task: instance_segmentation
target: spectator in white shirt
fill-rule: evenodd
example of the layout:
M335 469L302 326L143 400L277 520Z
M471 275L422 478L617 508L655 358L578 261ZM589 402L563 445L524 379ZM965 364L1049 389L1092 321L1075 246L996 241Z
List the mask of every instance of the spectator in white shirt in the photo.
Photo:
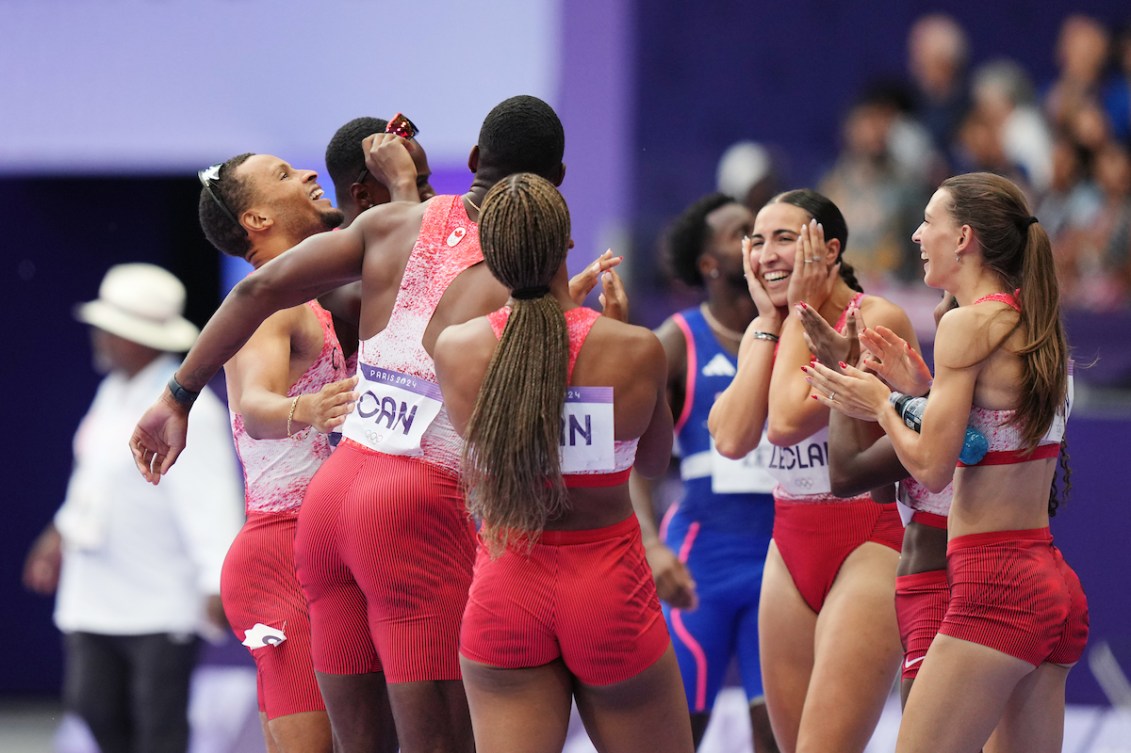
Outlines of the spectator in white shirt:
M242 521L242 491L225 408L213 392L202 391L191 430L199 435L181 461L191 463L192 470L153 487L140 478L126 449L134 419L160 393L180 362L171 354L185 351L196 340L197 328L182 317L186 289L173 274L150 264L121 264L110 269L101 283L98 300L76 306L75 319L90 325L96 369L107 374L74 437L74 464L63 505L33 546L25 564L24 583L35 592L57 592L55 623L65 635L66 663L64 690L66 706L86 722L103 753L184 753L188 745L189 678L196 661L199 634L227 628L218 596L222 560Z

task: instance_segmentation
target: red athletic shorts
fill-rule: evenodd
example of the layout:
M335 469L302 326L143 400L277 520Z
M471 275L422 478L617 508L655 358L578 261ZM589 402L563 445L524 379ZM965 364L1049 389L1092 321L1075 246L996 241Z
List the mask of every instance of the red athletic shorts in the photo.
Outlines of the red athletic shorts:
M901 677L905 680L914 679L929 647L937 634L946 612L950 594L946 569L938 569L896 577L895 606L904 654Z
M797 589L810 608L819 613L837 575L846 558L865 542L876 542L889 547L897 552L901 550L904 529L895 503L880 504L870 500L854 502L793 502L775 498L775 515L773 529L773 539Z
M415 458L377 453L344 439L313 477L301 509L295 547L298 576L310 605L315 670L329 674L359 674L384 669L388 683L459 679L459 628L471 580L475 554L475 529L466 510L457 475Z
M1069 665L1078 661L1083 654L1089 630L1087 601L1079 580L1053 544L1049 528L1027 530L987 532L958 537L949 541L947 559L952 599L939 633L984 645L1038 666L1046 662Z
M293 513L251 513L226 555L221 576L221 596L226 616L237 639L243 643L252 630L252 640L263 631L254 629L257 623L282 632L286 639L276 643L277 637L271 637L248 649L256 662L259 708L270 719L310 711L321 711L325 709L315 678L311 657L310 620L306 602L295 573L294 552L296 517Z
M620 523L602 529L545 532L531 552L509 550L494 560L482 544L477 554L474 577L460 635L460 653L468 659L495 667L514 669L542 666L560 657L571 673L586 685L609 685L634 677L657 661L671 643L645 556L638 523L634 514Z

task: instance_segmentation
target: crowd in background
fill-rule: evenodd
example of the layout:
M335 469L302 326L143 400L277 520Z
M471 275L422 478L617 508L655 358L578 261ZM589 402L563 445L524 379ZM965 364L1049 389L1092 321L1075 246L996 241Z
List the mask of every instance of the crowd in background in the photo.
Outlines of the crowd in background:
M1131 24L1116 30L1089 16L1069 15L1061 24L1055 49L1056 73L1051 81L1037 81L1016 61L1002 57L971 66L967 33L951 16L933 13L916 20L908 35L908 70L905 79L877 80L864 87L843 116L838 155L815 185L841 207L852 229L852 258L867 291L919 286L921 271L918 249L911 239L927 199L944 178L961 172L988 171L1004 175L1022 186L1054 245L1064 308L1105 312L1131 309ZM753 205L767 198L766 187L773 185L773 149L745 142L732 148L719 164L720 189L726 191L738 171L768 179L741 185Z

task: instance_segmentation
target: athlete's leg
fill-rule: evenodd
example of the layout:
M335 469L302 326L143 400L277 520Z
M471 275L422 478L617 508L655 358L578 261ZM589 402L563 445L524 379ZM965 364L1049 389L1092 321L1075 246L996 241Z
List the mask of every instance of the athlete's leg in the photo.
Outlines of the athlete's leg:
M523 669L501 669L460 657L464 684L470 709L477 753L556 753L564 747L570 715L573 679L559 659L543 666Z
M471 753L475 748L467 699L462 681L457 680L388 683L388 692L402 753Z
M1069 668L1061 665L1046 663L1020 681L1009 698L1002 716L985 748L988 753L1057 753L1062 749L1064 726L1065 702L1065 685Z
M578 710L587 731L597 750L603 753L650 753L663 751L691 753L694 749L684 693L677 663L670 647L657 661L633 678L609 686L592 686L578 683L575 693Z
M763 575L759 611L759 647L767 710L777 744L784 753L793 753L796 749L802 714L813 668L813 650L817 616L801 597L774 543L770 543Z
M779 753L779 748L772 729L766 703L764 699L749 703L749 711L751 723L753 747L754 753Z
M333 749L331 729L328 715L321 710L291 714L267 721L265 713L261 715L264 725L264 730L268 753L330 753Z
M374 672L359 674L330 674L318 672L316 676L330 718L337 753L370 753L374 751L396 751L397 730L389 710L389 702L383 672Z
M905 709L896 747L898 753L975 753L987 741L1002 715L1014 690L1025 676L1035 672L1031 664L993 649L946 635L940 634L935 638L916 680Z
M817 618L814 663L797 742L798 753L833 750L849 753L864 751L880 717L886 699L893 685L902 654L894 608L894 579L899 553L884 545L868 542L855 549L843 563Z
M754 753L780 753L773 734L765 699L765 689L763 685L761 659L758 643L758 613L759 605L758 594L755 593L736 614L733 621L734 631L732 642L748 704ZM764 567L764 560L759 560L756 583L760 587L762 579L761 572Z

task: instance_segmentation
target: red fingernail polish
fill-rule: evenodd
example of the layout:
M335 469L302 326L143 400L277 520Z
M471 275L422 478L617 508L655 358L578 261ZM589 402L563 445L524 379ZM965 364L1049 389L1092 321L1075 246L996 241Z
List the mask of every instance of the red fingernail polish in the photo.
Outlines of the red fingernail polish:
M807 374L808 372L808 367L804 365L803 365L800 367L802 372Z
M839 360L838 365L842 368L846 368L847 366L846 362L840 361Z
M818 398L816 394L811 394L810 397L815 400L819 399Z
M809 308L807 304L803 301L800 301L799 304L803 309L807 309Z

